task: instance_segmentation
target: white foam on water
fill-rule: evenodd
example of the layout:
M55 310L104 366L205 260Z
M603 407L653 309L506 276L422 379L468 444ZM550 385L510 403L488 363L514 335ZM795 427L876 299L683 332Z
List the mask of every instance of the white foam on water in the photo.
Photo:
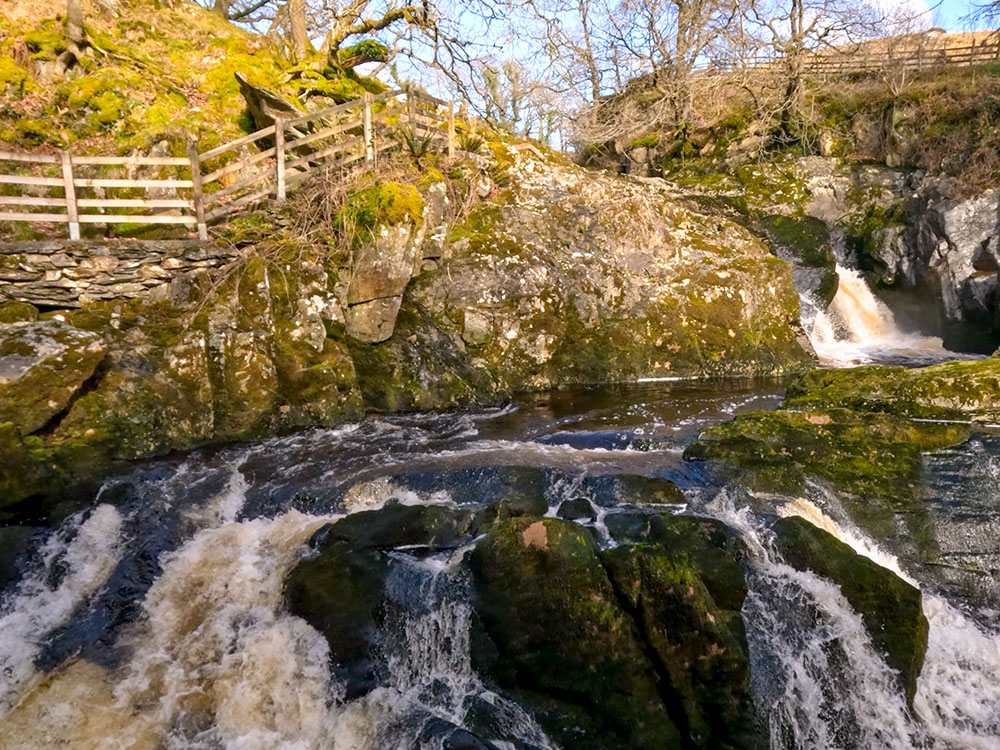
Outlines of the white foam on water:
M60 530L49 537L40 550L41 565L29 572L12 593L0 603L0 716L7 712L17 700L26 683L36 676L33 663L47 635L66 622L89 597L104 584L120 557L122 517L113 506L102 503L89 512L80 513L68 520Z
M163 734L167 748L234 747L250 750L317 746L325 732L331 688L326 640L303 621L282 610L283 579L298 560L310 535L334 517L309 516L293 510L272 519L233 522L201 531L178 550L163 556L163 571L148 592L143 607L143 617L122 640L134 655L113 689L118 703L149 712Z
M926 725L930 734L948 747L993 750L1000 750L1000 635L987 632L939 596L925 594L923 601L924 612L929 622L928 648L914 701L914 709Z

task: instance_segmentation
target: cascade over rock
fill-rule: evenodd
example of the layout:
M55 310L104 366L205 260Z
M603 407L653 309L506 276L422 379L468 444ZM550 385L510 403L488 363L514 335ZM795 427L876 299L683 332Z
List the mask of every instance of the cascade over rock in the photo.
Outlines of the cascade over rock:
M888 664L899 672L908 701L912 702L927 647L928 623L923 613L920 591L894 574L854 551L827 532L814 526L802 518L792 516L778 519L774 527L778 548L789 563L800 569L808 569L832 580L839 585L844 596L862 617L873 641L887 656Z

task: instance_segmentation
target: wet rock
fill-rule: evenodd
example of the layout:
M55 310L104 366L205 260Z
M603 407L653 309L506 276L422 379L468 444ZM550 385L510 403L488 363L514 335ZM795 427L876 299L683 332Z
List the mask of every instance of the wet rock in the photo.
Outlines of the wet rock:
M740 467L742 478L758 488L793 493L802 493L806 476L822 477L840 489L869 497L895 498L908 496L919 474L921 452L941 449L964 442L970 433L966 425L915 422L888 414L855 412L840 408L749 413L704 431L684 452L687 460L716 459Z
M671 747L678 744L680 736L660 697L658 675L646 655L636 627L622 610L600 559L600 551L589 532L573 523L552 519L519 518L496 523L470 556L477 589L476 612L494 649L485 648L481 640L474 646L473 665L531 710L551 738L561 746L581 748Z
M74 327L58 320L49 320L41 322L19 322L0 326L0 422L14 422L23 436L40 429L69 404L71 398L92 375L107 352L107 346L101 336Z
M788 388L786 406L798 409L840 407L882 412L915 418L1000 421L1000 359L988 359L977 361L960 361L920 368L872 366L838 370L819 370L810 372L791 382Z
M20 567L32 536L40 529L32 526L8 526L0 528L0 592L20 579L23 571Z
M777 256L793 264L793 279L796 289L816 300L823 305L829 304L837 292L839 281L835 268L836 264L829 227L822 221L810 216L795 217L776 214L762 217L760 221L774 246Z
M778 519L774 527L778 549L788 562L799 569L810 570L840 586L842 594L860 615L876 647L885 655L888 665L899 672L908 701L912 702L927 647L928 623L923 614L920 591L888 570L860 555L828 533L795 516Z
M596 518L595 510L587 498L582 497L564 501L559 507L557 515L562 519L571 520L581 520L594 521Z
M718 460L728 467L742 484L755 489L792 495L805 494L807 477L819 478L840 491L841 502L854 523L878 539L902 542L928 560L937 554L933 522L919 494L922 453L957 445L968 439L970 429L965 425L910 421L890 414L854 412L843 409L818 409L800 412L754 412L709 429L684 451L685 460Z
M349 698L361 695L374 688L384 676L385 666L381 661L378 647L379 629L384 616L385 583L395 562L387 553L397 547L420 547L429 552L455 547L470 538L471 514L439 506L408 506L393 504L379 510L355 513L321 529L313 539L317 554L296 566L287 579L285 590L287 605L292 613L304 619L323 634L328 642L335 675L345 685Z
M682 505L686 503L686 498L678 486L672 481L662 478L653 478L634 475L621 475L615 478L615 489L618 502L641 506L650 505Z
M739 615L747 590L741 563L747 556L745 547L738 533L716 519L664 514L614 513L605 517L605 523L612 538L620 544L652 544L684 558L693 566L717 605L731 614L728 618L737 634L742 632L742 623Z
M426 721L418 739L418 747L440 747L444 750L499 750L493 743L484 741L465 729L438 717L434 717Z
M683 553L661 545L618 546L601 554L618 595L640 629L644 640L655 654L655 661L669 681L668 710L694 747L762 748L767 745L757 727L750 687L750 663L739 609L723 609L715 600L689 558Z

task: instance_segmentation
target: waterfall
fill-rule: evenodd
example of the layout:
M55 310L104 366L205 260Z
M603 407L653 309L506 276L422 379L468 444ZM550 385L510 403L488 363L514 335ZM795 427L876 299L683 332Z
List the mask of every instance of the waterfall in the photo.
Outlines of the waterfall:
M923 591L923 608L929 624L928 646L914 701L915 717L909 712L895 682L894 674L872 643L859 617L834 584L810 572L790 568L773 549L767 528L731 490L724 490L705 510L742 532L753 558L743 613L751 652L753 689L759 709L769 718L772 750L808 748L817 750L862 747L907 750L911 748L1000 750L1000 641L939 596ZM811 501L797 498L778 509L781 515L801 515L865 556L916 584L894 557L851 525L837 522Z
M940 338L904 332L898 327L890 309L875 296L859 272L838 263L835 268L839 279L838 291L828 307L824 308L814 300L802 299L802 322L821 363L826 366L849 366L877 362L912 361L928 363L961 357L945 349Z

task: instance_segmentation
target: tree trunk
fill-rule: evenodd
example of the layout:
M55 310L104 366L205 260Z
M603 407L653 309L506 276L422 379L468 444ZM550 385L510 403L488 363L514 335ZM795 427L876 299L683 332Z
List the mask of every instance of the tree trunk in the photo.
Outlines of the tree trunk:
M295 56L298 61L304 60L307 54L308 46L308 40L306 23L305 0L288 0L288 7L290 18L291 37Z
M214 10L224 18L228 19L231 0L215 0L214 5Z

